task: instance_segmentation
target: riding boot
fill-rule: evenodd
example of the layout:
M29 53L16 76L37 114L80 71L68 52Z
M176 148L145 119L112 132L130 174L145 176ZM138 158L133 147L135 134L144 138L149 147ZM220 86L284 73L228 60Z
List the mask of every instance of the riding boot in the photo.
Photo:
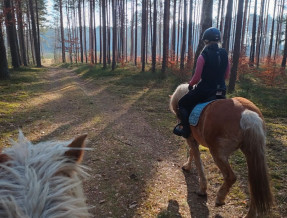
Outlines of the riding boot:
M176 126L173 131L173 133L179 136L183 136L184 138L188 138L190 134L190 130L189 117L189 111L184 108L179 108L180 117L181 119L181 123Z

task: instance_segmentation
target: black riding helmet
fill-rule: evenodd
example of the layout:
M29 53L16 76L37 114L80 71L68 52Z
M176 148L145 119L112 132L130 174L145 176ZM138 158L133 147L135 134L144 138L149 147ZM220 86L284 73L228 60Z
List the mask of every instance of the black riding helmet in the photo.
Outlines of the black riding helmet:
M221 33L220 32L217 28L212 27L207 29L206 29L203 34L202 39L202 40L213 41L217 42L220 41L221 37Z

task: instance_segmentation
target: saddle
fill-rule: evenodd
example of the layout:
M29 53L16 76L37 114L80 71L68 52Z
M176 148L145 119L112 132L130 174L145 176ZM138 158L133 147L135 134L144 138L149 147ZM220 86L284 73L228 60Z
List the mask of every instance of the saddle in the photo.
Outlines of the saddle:
M196 105L191 112L189 117L189 121L190 125L195 126L197 125L201 114L203 110L207 105L216 100L221 99L226 99L226 91L224 90L217 90L216 94L215 95L208 98Z
M201 102L199 103L202 103L215 100L220 99L226 99L226 90L222 89L217 89L216 93L214 93L216 94L208 98Z

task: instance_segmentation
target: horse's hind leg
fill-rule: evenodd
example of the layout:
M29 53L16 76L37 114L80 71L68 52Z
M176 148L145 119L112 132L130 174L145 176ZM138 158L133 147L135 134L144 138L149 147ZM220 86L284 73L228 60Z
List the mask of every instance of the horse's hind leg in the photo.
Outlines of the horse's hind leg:
M193 139L191 139L191 137L187 139L187 142L189 146L189 154L187 162L182 166L182 169L186 171L190 171L191 169L191 163L193 159L193 153L191 147L193 143Z
M222 173L224 178L224 182L220 188L217 194L216 203L215 201L216 206L220 206L225 204L225 199L231 187L236 181L236 177L228 161L228 156L224 156L221 152L221 155L215 154L215 153L211 151L211 153L217 166L218 166Z
M190 147L190 154L188 162L186 164L191 167L191 163L192 157L193 156L195 162L196 168L197 168L200 180L199 179L200 186L200 190L196 193L199 195L205 196L206 195L207 185L206 177L205 176L202 162L200 156L199 148L199 144L191 137L187 140Z

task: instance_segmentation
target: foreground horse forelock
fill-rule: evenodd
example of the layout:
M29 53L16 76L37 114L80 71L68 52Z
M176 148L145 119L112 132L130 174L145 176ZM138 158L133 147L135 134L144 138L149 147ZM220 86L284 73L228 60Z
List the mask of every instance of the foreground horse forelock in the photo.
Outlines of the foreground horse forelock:
M197 126L190 126L192 134L187 140L190 148L190 154L188 160L183 166L183 170L190 170L192 159L194 159L196 167L198 171L200 179L200 188L198 192L199 195L206 195L207 183L204 172L199 150L199 144L209 148L211 154L216 164L222 172L224 178L224 182L217 193L216 206L225 205L225 199L231 187L236 182L236 177L228 161L229 156L237 149L241 149L246 158L248 167L248 175L250 194L250 207L246 217L261 217L270 212L273 202L273 198L270 186L265 154L265 125L262 114L258 108L250 101L244 98L236 97L235 98L218 100L211 103L203 110ZM181 84L174 92L170 99L170 110L178 116L178 102L188 91L188 84Z
M85 149L84 144L87 135L83 135L78 137L70 143L68 142L55 142L57 141L44 142L34 145L24 137L20 131L18 142L12 142L13 146L4 150L0 155L0 217L11 218L26 218L39 217L43 218L50 217L90 217L86 203L86 199L83 192L81 179L85 178L88 174L86 172L87 168L80 164Z

